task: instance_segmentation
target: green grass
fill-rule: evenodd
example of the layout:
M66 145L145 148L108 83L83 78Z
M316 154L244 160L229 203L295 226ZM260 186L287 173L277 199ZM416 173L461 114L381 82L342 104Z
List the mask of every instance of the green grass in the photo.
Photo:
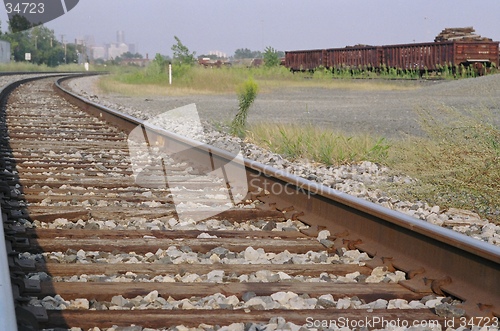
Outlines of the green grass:
M250 127L248 137L254 143L268 148L272 151L293 159L304 158L330 165L336 165L359 162L366 160L376 162L381 162L387 159L388 150L390 146L384 138L373 137L369 135L354 135L350 136L342 133L337 133L327 129L321 129L309 124L304 126L298 125L268 124L257 124Z

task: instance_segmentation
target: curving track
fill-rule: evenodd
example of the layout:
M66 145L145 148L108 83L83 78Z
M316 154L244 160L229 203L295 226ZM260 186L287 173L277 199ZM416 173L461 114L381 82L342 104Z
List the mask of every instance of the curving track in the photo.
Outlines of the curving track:
M152 328L166 328L178 325L197 327L201 324L221 326L248 322L265 324L277 316L298 325L331 321L408 321L433 321L448 326L451 317L438 316L435 309L421 305L429 295L446 297L449 303L461 302L439 315L465 310L463 319L457 317L455 326L472 316L476 324L495 323L500 315L500 253L498 248L360 200L248 160L231 161L235 155L145 125L141 121L85 102L63 92L64 98L53 94L54 78L27 83L11 94L1 113L9 138L2 137L2 211L11 254L9 259L19 323L23 329L79 327L83 329L136 325ZM170 155L171 161L149 167L149 175L139 186L134 179L127 137L137 126L147 139L149 150ZM230 180L227 174L243 170L248 181L249 192L243 202L204 221L200 211L225 200L220 196L221 184L232 189L244 184ZM196 206L180 219L173 194L181 189ZM217 177L195 166L225 169ZM165 185L157 185L165 171L173 175ZM400 309L386 309L385 300ZM0 277L2 288L7 286L6 280ZM378 282L370 282L381 275Z

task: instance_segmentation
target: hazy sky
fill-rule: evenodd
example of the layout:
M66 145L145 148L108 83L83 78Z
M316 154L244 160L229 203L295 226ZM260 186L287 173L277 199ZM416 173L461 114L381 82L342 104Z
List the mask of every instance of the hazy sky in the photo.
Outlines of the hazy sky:
M171 46L175 43L174 36L178 36L189 49L199 55L218 50L232 56L237 48L248 48L252 50L263 50L267 45L282 51L289 50L340 47L358 44L376 45L432 41L443 28L473 26L478 34L500 41L500 0L310 0L288 0L284 1L266 0L177 0L80 0L79 4L65 15L44 25L54 30L58 39L63 35L65 40L72 41L77 37L92 35L98 44L116 42L116 31L124 30L126 43L135 43L139 52L153 57L156 53L171 55ZM2 28L6 30L7 14L2 6L1 16Z

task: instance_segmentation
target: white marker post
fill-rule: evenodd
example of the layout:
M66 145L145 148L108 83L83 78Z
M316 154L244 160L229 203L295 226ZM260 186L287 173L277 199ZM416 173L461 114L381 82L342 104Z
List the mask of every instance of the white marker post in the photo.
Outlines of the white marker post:
M172 85L172 65L173 64L169 63L169 85Z

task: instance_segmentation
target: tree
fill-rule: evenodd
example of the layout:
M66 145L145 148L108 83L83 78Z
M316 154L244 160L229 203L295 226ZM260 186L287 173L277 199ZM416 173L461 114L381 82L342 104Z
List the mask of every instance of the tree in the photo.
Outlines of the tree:
M180 39L176 36L174 36L175 39L177 43L172 46L173 56L174 61L179 63L191 65L194 65L196 62L195 52L191 53L190 52L188 48L184 45L182 43Z
M246 48L240 48L235 51L234 58L237 59L243 59L260 58L262 57L262 53L259 51L251 51L250 49Z
M267 67L272 67L279 66L280 62L280 59L277 51L273 48L269 46L265 48L265 51L263 56L264 58L264 65Z
M78 51L76 45L72 44L63 44L57 41L54 31L47 28L42 25L18 32L14 32L17 28L13 27L14 22L9 22L9 31L1 35L0 39L10 42L11 46L11 51L14 61L25 61L25 53L31 53L31 62L37 64L45 64L49 66L55 66L66 63L72 63L78 61Z

